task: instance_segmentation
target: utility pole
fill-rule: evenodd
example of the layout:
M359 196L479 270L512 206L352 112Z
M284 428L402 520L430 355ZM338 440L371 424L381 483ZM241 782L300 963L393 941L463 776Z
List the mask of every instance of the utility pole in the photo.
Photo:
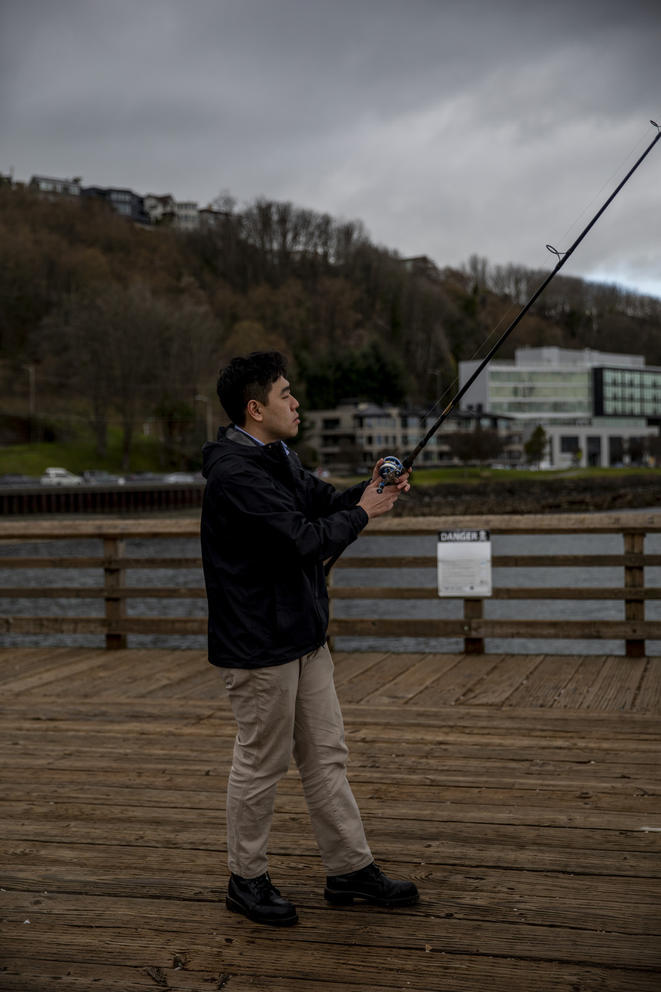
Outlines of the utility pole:
M28 373L29 389L29 423L30 433L29 437L31 444L35 438L36 400L36 368L33 362L22 366L23 369Z

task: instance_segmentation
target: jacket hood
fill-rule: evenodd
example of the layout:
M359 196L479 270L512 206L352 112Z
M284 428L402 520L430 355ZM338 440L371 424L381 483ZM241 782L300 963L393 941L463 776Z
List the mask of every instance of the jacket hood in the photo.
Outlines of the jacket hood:
M262 450L260 445L253 441L244 433L238 430L232 425L219 428L216 442L207 442L203 445L202 452L203 463L202 468L202 475L207 479L213 466L220 461L238 454L249 458L260 457Z

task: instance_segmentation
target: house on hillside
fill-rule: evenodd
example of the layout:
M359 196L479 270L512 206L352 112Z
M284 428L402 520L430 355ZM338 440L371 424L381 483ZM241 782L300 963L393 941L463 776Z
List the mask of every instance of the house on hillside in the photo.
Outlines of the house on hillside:
M81 177L66 179L35 175L30 178L28 186L29 189L43 196L51 198L62 196L79 198L82 194Z
M196 201L176 201L171 194L160 195L148 194L144 198L144 208L152 224L172 227L178 230L185 231L196 230L200 225L200 212Z
M144 208L144 198L127 188L104 188L96 186L83 188L82 193L84 198L101 200L109 204L116 213L139 224L149 224L149 220Z

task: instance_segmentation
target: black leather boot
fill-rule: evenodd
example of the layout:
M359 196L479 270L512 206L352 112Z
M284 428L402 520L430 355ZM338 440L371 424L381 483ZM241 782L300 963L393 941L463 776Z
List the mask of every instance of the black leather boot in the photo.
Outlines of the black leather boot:
M398 881L390 879L373 863L360 870L344 875L327 877L324 898L334 905L344 905L353 903L354 899L362 899L373 905L388 907L415 905L419 899L419 893L414 883L406 881Z
M242 913L254 922L278 926L290 926L299 921L295 906L283 898L273 885L267 872L253 879L246 879L231 873L225 905L230 911Z

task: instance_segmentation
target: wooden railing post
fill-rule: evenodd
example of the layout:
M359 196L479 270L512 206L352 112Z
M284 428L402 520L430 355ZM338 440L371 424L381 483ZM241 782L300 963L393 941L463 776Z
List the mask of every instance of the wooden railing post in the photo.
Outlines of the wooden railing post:
M466 598L464 601L464 620L483 619L483 600L480 598ZM484 654L484 640L480 637L472 637L468 636L464 638L464 652L467 654Z
M125 570L116 564L118 560L124 553L124 541L114 537L104 537L103 541L104 553L104 565L105 617L108 622L120 620L126 616L126 602L124 597L116 595L124 587ZM127 638L126 634L106 632L105 638L106 648L112 650L127 648Z
M645 621L644 576L644 565L625 565L625 572L624 581L627 592L625 600L625 618L629 621ZM638 531L626 531L624 535L624 554L643 554L644 548L645 533ZM645 656L645 639L625 639L625 652L627 657L637 658Z

